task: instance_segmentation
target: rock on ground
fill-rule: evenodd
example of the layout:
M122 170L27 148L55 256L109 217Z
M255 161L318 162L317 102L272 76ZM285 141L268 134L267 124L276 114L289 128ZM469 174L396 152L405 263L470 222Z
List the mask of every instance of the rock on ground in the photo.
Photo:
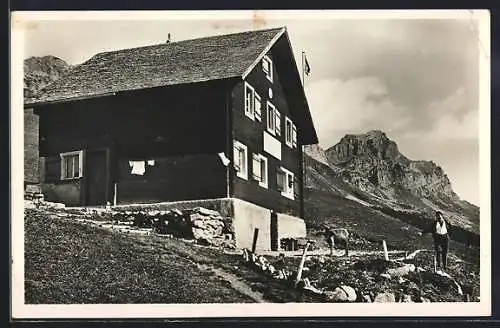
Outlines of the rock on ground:
M374 300L375 303L391 303L396 302L395 296L393 293L385 292L384 293L380 293L377 295L376 296Z

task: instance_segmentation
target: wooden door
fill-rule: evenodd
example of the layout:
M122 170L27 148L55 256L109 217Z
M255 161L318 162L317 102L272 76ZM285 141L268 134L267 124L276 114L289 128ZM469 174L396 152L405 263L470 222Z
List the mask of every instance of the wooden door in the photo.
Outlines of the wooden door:
M275 212L271 212L270 232L271 248L272 251L277 251L279 247L278 232L278 222L277 213Z
M105 205L108 200L108 193L109 187L107 150L90 150L86 152L86 164L85 168L86 178L86 206L94 206Z

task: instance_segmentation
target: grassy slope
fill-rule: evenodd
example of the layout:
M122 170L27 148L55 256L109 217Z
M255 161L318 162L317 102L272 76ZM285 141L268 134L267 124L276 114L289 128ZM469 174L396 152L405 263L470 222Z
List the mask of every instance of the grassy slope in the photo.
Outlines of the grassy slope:
M47 304L102 303L182 303L253 302L250 298L232 289L228 283L218 278L209 270L201 270L197 263L215 264L226 261L220 252L198 248L178 240L151 236L134 236L123 235L72 222L66 219L56 218L31 211L25 216L25 302L31 304L43 303Z
M185 241L154 235L125 234L75 222L72 216L61 218L53 214L28 211L25 218L25 275L25 295L27 304L118 303L228 303L256 301L255 294L262 300L277 302L317 302L322 300L302 293L285 282L276 281L247 266L238 255L227 254L218 249L199 247ZM347 284L353 286L359 294L375 294L382 291L396 291L404 287L401 292L413 294L417 292L434 301L459 301L457 294L447 285L439 286L433 277L412 276L410 286L402 286L396 281L386 281L374 273L355 267L359 260L366 262L370 257L351 256L328 259L324 266L317 266L313 257L307 259L306 266L311 269L303 274L319 286L330 290L339 284ZM453 255L450 260L450 272L461 282L477 286L478 277L467 274L478 269L466 263L459 263ZM218 278L213 269L233 277L246 287L247 292L241 294L225 279ZM430 270L432 252L417 256L418 265ZM284 266L293 271L297 268L300 257L285 258ZM275 263L278 259L269 259Z
M351 231L367 240L372 242L375 246L380 248L382 240L386 240L389 249L406 250L411 252L417 249L433 249L432 237L428 235L422 237L417 235L419 229L394 217L383 213L375 209L363 206L356 202L335 195L330 193L309 188L305 190L305 217L306 223L309 228L309 232L314 238L315 230L320 228L322 223L327 223L333 226L347 228ZM472 262L477 262L479 255L479 249L474 247L467 248L462 244L455 241L451 241L450 246L450 252L455 254L460 257Z

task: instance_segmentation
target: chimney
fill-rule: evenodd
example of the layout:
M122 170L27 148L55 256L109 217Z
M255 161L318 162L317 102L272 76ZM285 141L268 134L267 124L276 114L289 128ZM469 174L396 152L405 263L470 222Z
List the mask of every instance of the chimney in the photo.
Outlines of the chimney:
M168 33L168 38L166 42L167 44L171 43L171 35L172 34Z

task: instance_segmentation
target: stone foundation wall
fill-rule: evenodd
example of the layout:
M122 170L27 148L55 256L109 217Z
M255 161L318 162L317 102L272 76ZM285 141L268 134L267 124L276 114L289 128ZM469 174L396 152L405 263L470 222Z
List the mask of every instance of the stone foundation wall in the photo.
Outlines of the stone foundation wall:
M278 219L278 233L279 239L284 238L301 238L306 237L306 225L304 220L290 215L278 213L277 215Z
M198 207L202 207L219 212L221 216L226 217L233 217L232 204L232 199L228 198L216 198L218 199L197 200L189 201L167 202L163 203L141 204L121 205L113 206L113 209L117 211L124 211L147 210L170 210L177 209L181 210L192 209Z
M240 199L230 198L215 199L149 204L119 205L113 207L113 210L120 211L135 211L139 210L152 211L162 211L178 209L182 211L202 207L219 212L222 217L228 217L233 218L232 230L237 248L246 248L251 249L253 241L254 231L257 227L259 231L256 250L270 250L271 246L271 210ZM277 213L278 223L278 243L281 238L301 238L306 236L306 226L304 220L287 214Z
M241 248L249 248L251 249L253 241L254 229L258 227L259 233L256 248L258 250L267 250L271 248L270 229L271 211L267 209L248 202L237 199L233 199L233 208L234 214L233 218L236 243L236 247Z

